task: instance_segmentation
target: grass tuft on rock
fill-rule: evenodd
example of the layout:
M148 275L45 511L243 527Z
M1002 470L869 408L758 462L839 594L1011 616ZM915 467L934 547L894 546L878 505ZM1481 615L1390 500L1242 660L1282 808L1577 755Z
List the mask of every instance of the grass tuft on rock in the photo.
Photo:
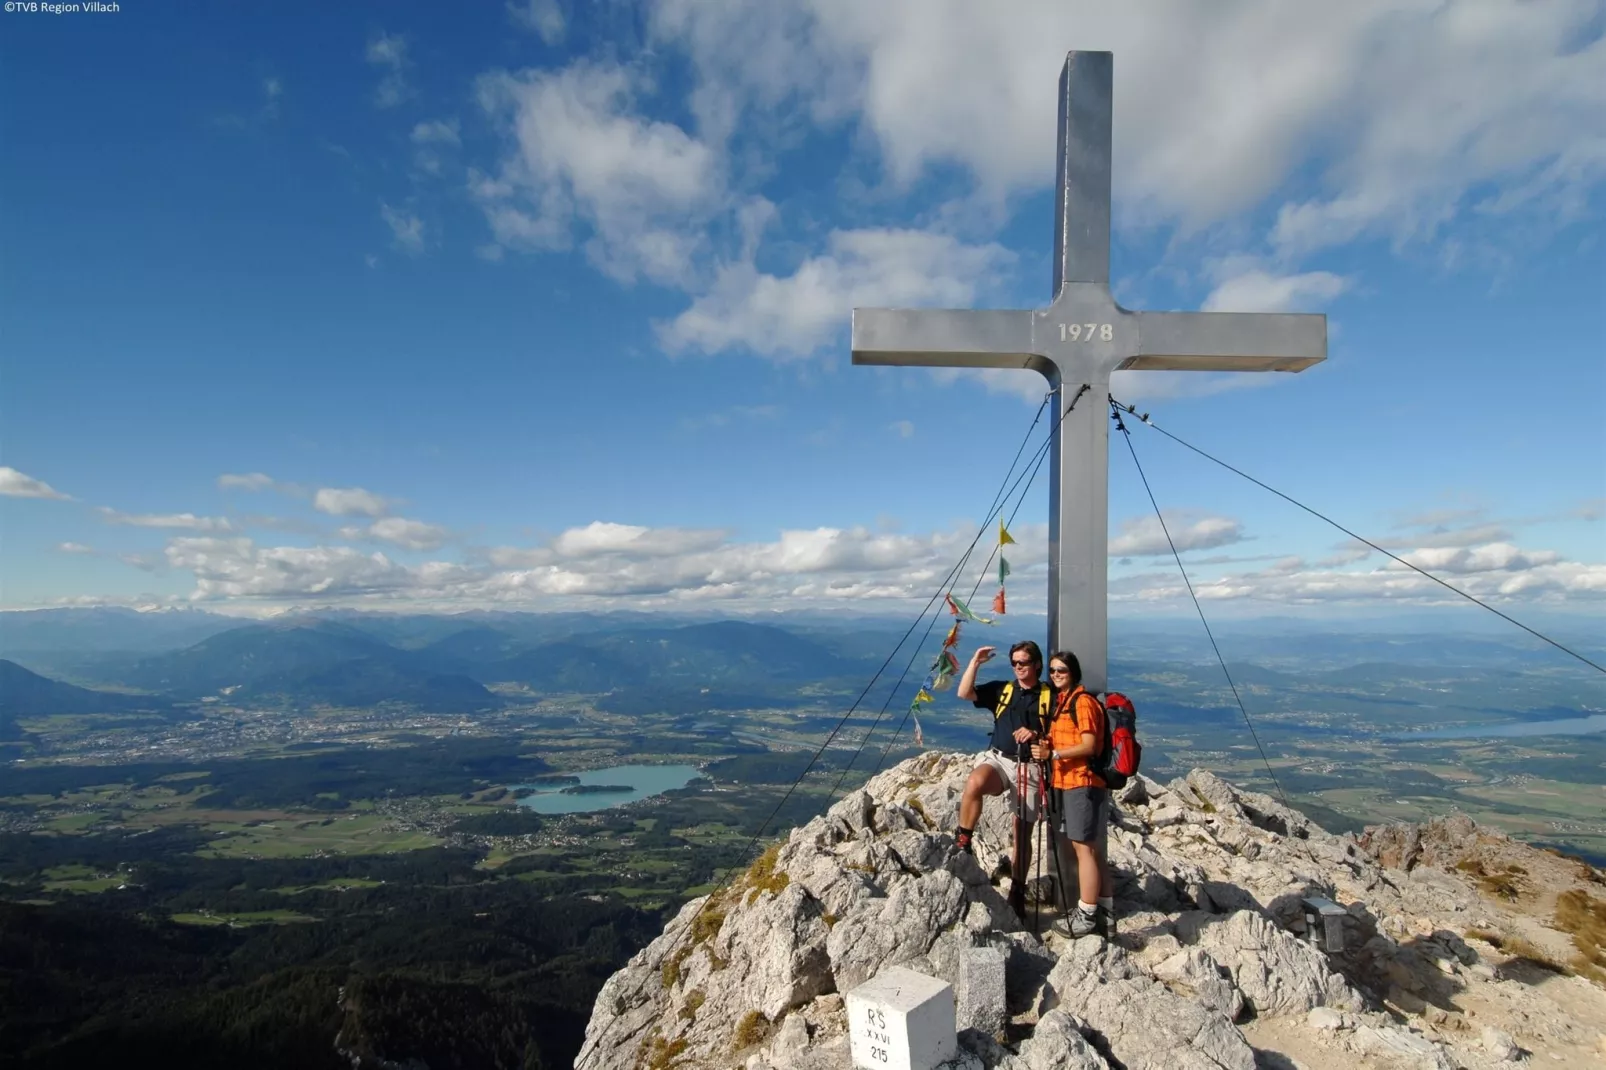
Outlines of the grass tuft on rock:
M751 906L764 892L778 894L790 884L789 875L783 870L777 870L778 857L782 844L776 843L766 850L752 865L745 874L739 887L748 889L746 903Z
M763 1013L757 1010L750 1010L739 1021L733 1034L732 1046L734 1051L740 1051L763 1042L769 1035L771 1023Z
M1571 964L1576 973L1598 983L1606 983L1606 901L1597 900L1581 890L1574 889L1563 893L1558 897L1554 920L1557 929L1570 935L1574 946L1578 953Z

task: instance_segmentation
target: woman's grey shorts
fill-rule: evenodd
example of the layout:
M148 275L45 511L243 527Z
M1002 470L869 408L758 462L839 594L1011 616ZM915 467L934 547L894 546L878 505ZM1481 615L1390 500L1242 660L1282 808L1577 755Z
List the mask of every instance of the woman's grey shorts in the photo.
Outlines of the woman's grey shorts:
M1102 846L1107 840L1109 809L1109 793L1106 789L1085 787L1064 790L1060 792L1061 799L1062 831L1067 838L1075 842L1088 843L1096 842Z

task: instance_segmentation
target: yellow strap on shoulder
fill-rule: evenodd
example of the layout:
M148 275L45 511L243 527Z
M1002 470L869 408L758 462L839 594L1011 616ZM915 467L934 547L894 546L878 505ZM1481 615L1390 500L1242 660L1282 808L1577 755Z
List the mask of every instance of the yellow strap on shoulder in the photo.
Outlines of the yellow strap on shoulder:
M1002 716L1008 707L1013 694L1013 682L1006 682L1001 690L999 699L995 711L995 720Z

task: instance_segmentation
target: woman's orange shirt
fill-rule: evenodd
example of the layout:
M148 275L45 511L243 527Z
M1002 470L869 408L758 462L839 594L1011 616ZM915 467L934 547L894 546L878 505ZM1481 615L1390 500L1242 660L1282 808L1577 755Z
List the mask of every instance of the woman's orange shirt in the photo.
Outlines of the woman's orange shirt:
M1103 740L1105 731L1105 716L1101 703L1079 685L1072 691L1058 693L1055 698L1054 714L1049 729L1049 741L1054 750L1068 750L1081 743L1083 733L1093 733L1095 740ZM1057 759L1053 762L1052 784L1056 789L1090 788L1105 788L1105 782L1091 770L1089 757Z

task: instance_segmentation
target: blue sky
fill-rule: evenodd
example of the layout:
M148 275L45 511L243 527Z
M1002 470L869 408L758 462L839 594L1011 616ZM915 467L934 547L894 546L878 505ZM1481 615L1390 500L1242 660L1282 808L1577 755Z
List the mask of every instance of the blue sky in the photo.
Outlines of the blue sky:
M845 329L854 305L1038 306L1048 302L1055 83L1067 48L1116 52L1114 292L1128 308L1326 311L1330 361L1299 376L1135 374L1115 388L1170 430L1499 604L1599 617L1606 594L1606 253L1601 242L1606 149L1606 21L1600 4L1354 4L1327 13L1273 3L1130 5L847 2L580 4L121 5L118 13L9 14L1 37L0 272L0 605L177 604L259 615L294 606L541 609L616 606L894 611L922 600L970 539L1043 395L1035 374L852 368ZM1135 443L1204 593L1225 613L1350 612L1441 597L1288 506L1139 428ZM1111 441L1112 612L1172 613L1182 594L1123 446ZM1046 469L1017 520L1012 605L1042 606Z

